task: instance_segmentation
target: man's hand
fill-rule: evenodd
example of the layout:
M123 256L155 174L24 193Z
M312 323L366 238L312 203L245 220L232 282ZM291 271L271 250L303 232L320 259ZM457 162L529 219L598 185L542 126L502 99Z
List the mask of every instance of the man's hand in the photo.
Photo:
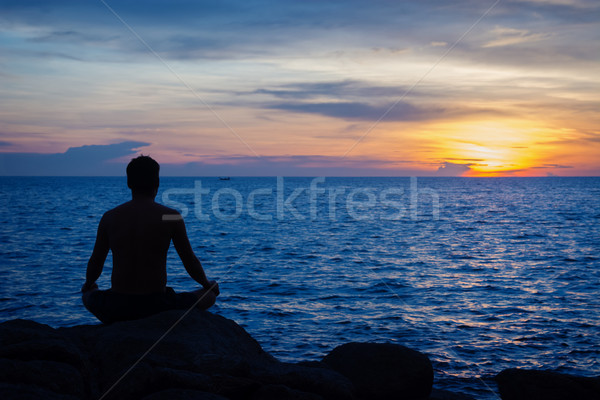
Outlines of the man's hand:
M83 285L81 289L81 292L84 293L89 291L98 289L98 284L97 286L96 282L91 282L86 281Z
M204 288L211 291L217 296L220 294L219 286L217 282L213 280L209 280L208 283Z

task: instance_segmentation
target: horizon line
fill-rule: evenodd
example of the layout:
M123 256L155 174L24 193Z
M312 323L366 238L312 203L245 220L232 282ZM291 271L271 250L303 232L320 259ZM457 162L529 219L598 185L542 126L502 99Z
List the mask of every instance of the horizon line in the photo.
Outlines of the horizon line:
M332 178L420 178L466 178L470 179L491 178L600 178L600 175L563 176L559 175L533 176L513 176L509 175L505 176L442 176L420 175L408 175L388 176L390 175L348 176L320 175L161 175L160 178L225 178L275 178L279 177L290 178L315 178L319 177ZM0 175L0 178L90 178L126 178L126 175Z

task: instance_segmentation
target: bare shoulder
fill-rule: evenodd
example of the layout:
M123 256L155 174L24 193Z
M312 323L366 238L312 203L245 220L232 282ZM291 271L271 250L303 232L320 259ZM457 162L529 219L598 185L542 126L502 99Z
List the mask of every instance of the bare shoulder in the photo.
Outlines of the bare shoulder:
M113 219L120 214L127 211L128 210L130 201L125 203L121 204L105 212L102 217L102 220L107 221Z
M124 210L126 210L131 207L131 201L129 201L121 204L107 211L106 211L104 215L113 215L123 211Z
M155 210L159 212L162 216L162 220L165 221L183 221L183 218L180 213L176 210L168 207L161 204L155 203Z
M116 207L105 212L102 216L100 223L106 223L110 220L114 218L115 214L118 214L119 210L123 205L124 204L121 205Z

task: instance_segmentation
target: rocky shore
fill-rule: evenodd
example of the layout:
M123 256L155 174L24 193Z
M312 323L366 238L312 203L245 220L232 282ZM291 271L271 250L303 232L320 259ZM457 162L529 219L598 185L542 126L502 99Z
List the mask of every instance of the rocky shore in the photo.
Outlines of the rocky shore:
M182 319L183 311L170 311L140 320L104 325L91 325L54 329L49 326L26 320L12 320L0 324L0 398L7 399L208 399L295 400L340 399L419 399L458 400L470 397L432 389L434 377L432 366L426 355L401 345L378 343L349 343L335 348L319 362L283 363L271 356L241 327L234 322L219 315L194 310ZM600 400L600 377L586 378L548 372L511 369L501 372L496 378L502 400L568 399Z

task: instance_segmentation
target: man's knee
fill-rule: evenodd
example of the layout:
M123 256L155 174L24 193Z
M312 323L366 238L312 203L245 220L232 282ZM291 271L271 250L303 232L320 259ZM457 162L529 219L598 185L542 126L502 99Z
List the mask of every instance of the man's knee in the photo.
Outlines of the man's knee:
M86 309L98 318L98 313L101 312L102 307L103 303L102 294L98 289L94 289L82 293L82 302Z
M92 292L93 291L82 292L82 303L83 303L85 307L89 309L88 304L89 306L89 299Z
M197 292L198 298L197 304L196 307L202 310L205 310L209 308L216 303L216 296L213 291L208 291L204 289L203 289Z

